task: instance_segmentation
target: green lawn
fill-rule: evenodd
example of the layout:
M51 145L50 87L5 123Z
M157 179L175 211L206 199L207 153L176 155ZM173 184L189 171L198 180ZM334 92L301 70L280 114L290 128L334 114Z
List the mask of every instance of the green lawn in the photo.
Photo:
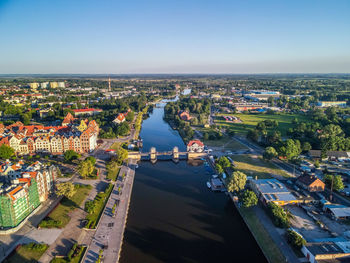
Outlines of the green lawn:
M116 142L114 143L113 143L111 147L110 148L110 149L117 150L118 150L121 145L121 142Z
M62 228L66 226L70 220L69 213L70 212L81 205L89 193L91 189L91 185L81 185L75 184L76 192L70 199L64 197L56 208L39 224L40 227L47 228L55 227Z
M240 208L240 211L242 215L245 219L247 223L252 231L254 236L265 255L270 263L275 263L286 262L285 258L264 227L260 222L259 218L256 215L253 210L249 209Z
M114 182L114 180L115 182L117 178L120 170L120 167L114 166L116 167L111 167L111 168L107 170L107 174L106 178L109 179Z
M272 174L279 175L285 177L289 177L289 175L284 171L277 167L271 163L262 159L261 157L257 157L250 155L233 155L230 157L234 160L236 167L236 169L243 172L244 173L248 176L252 176L254 179L256 175L257 177L262 179L267 178L272 178Z
M288 129L292 127L292 122L295 117L300 121L310 121L307 116L300 114L289 114L285 113L277 114L248 114L238 113L236 114L218 114L215 119L215 124L219 125L232 127L237 134L245 134L256 126L258 122L265 120L276 120L278 123L278 130L281 132L282 136L286 136ZM234 123L224 122L226 121L219 116L224 116L222 115L229 116L234 116L238 117L243 121L240 123Z
M97 194L94 200L94 210L91 214L87 214L86 218L88 221L87 225L85 227L87 228L94 229L96 226L101 216L105 206L111 193L113 189L114 184L109 184L105 191L106 192L101 192Z
M30 243L25 245L21 245L18 249L11 253L9 257L4 260L4 263L20 263L18 262L25 263L29 263L38 262L38 261L43 254L47 249L49 245L43 244L38 244Z

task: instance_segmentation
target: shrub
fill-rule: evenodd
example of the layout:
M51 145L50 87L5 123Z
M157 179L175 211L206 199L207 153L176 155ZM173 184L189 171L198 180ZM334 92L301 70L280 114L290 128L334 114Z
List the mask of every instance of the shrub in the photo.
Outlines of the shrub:
M301 235L290 229L287 232L287 239L290 244L295 248L297 249L301 249L304 244L305 246L306 242Z
M271 201L268 205L268 207L269 213L273 220L273 222L276 226L280 227L285 228L289 227L289 218L288 214L283 208L272 202Z

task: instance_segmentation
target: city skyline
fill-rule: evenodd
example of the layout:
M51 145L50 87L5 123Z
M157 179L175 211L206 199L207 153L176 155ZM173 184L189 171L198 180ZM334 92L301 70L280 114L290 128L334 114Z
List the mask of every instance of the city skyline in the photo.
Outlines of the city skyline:
M49 1L38 1L34 3L29 1L0 1L0 33L4 38L0 45L2 51L0 67L0 74L31 74L35 73L50 74L54 73L61 74L187 74L195 73L206 74L297 73L350 73L350 36L347 32L350 25L350 3L346 1L331 2L327 1L294 1L289 3L276 1L255 1L245 2L224 0L219 2L211 1L177 1L173 3L161 1L133 1L128 3L111 1Z

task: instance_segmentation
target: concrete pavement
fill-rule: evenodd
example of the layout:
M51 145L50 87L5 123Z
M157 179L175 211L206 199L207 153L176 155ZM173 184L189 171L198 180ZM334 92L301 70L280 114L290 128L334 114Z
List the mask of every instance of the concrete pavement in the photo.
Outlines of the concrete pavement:
M135 174L135 170L123 165L120 171L120 175L124 173L127 174L123 183L116 183L109 199L107 203L100 222L89 246L85 257L84 262L89 263L96 262L99 256L100 250L103 250L103 262L110 263L114 263L118 261L123 239L124 232L128 210ZM116 212L113 214L112 210L115 204L117 204ZM120 185L122 188L121 194L117 190ZM133 169L136 164L130 163L129 164Z

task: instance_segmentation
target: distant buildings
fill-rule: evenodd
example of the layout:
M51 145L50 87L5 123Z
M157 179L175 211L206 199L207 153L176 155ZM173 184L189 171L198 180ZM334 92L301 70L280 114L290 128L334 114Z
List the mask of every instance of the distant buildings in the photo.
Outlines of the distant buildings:
M301 251L305 256L310 263L325 262L350 262L350 242L346 241L340 242L320 242L308 243L302 247Z
M322 107L345 107L347 106L347 102L345 101L321 101L317 103L317 106Z
M265 204L270 202L274 202L275 204L280 205L295 204L300 202L286 187L283 183L276 179L258 179L254 180L250 180L250 185L252 189L256 194L261 202Z
M54 165L49 167L37 162L30 165L26 165L21 161L15 164L8 161L0 164L0 177L1 181L0 186L0 227L5 228L10 228L18 225L40 205L40 203L46 200L52 192L54 187L54 182L57 175L57 169Z
M114 124L119 124L125 121L126 120L125 118L131 110L129 108L128 111L124 113L119 113L115 119L113 121Z
M179 114L180 119L184 121L188 121L191 120L192 117L190 115L187 111L181 111Z
M61 154L68 150L73 150L79 153L91 152L96 148L99 129L98 124L94 121L83 120L79 123L75 123L75 119L69 112L62 123L62 126L49 126L35 125L25 126L20 121L8 126L0 125L0 145L5 144L13 148L17 154L22 155L38 153L42 153Z
M325 186L324 182L315 176L313 175L303 175L297 178L296 184L300 186L300 187L309 191L309 192L313 192L324 191L325 187Z
M191 140L187 145L187 151L190 152L203 152L204 150L204 144L199 140Z
M87 116L85 115L91 116L99 114L102 112L102 109L86 108L84 109L74 109L73 112L74 112L74 116L78 117L79 116Z

